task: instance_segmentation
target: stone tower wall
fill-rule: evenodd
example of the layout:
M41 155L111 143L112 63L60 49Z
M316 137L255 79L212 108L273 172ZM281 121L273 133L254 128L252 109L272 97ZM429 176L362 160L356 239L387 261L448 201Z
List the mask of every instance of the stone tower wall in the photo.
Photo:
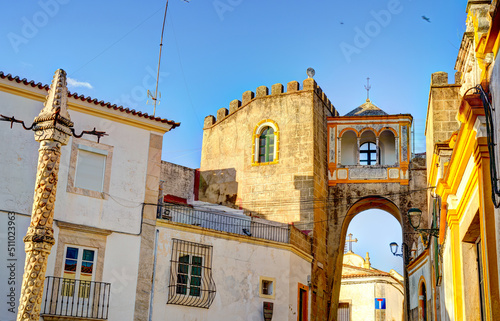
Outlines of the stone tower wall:
M230 103L229 111L225 108L218 109L217 118L211 116L205 117L205 123L200 171L200 200L239 207L272 220L283 222L309 222L313 220L313 197L326 197L326 118L336 112L327 97L312 79L306 79L303 83L303 88L299 90L299 83L295 81L288 83L285 92L283 84L272 85L271 94L266 86L257 87L256 94L250 91L244 93L241 101L235 100ZM275 123L279 129L278 161L274 164L261 165L252 163L252 155L255 129L262 120L269 120ZM302 225L300 229L312 229L312 226Z
M434 150L434 144L438 142L443 142L449 140L453 132L459 130L459 122L455 119L460 105L460 73L455 74L455 82L451 84L448 83L448 74L445 72L437 72L432 74L427 116L426 133L426 142L427 168L429 168Z

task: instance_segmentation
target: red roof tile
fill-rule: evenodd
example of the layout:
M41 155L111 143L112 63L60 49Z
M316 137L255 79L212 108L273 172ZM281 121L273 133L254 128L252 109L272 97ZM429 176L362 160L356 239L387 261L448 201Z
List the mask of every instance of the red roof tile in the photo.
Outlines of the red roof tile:
M70 97L98 105L111 109L116 110L127 113L131 113L136 116L172 125L172 129L176 127L180 126L180 123L172 120L163 119L159 117L154 117L153 115L149 115L133 109L125 108L122 106L117 106L116 104L112 104L108 102L104 102L103 100L99 101L97 99L93 99L89 96L79 95L76 92L72 93L68 91L68 97ZM5 74L0 70L0 79L7 79L10 81L14 81L18 83L22 83L27 86L36 87L40 89L45 89L47 92L49 89L49 85L40 83L41 82L35 83L33 80L29 81L26 78L20 79L18 75L14 77L10 74Z

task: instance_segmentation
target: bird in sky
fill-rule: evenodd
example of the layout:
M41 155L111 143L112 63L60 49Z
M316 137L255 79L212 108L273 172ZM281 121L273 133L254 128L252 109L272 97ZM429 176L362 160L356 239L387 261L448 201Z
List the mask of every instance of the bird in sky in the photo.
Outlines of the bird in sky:
M427 16L422 16L422 19L430 23L431 23L430 18L426 17Z

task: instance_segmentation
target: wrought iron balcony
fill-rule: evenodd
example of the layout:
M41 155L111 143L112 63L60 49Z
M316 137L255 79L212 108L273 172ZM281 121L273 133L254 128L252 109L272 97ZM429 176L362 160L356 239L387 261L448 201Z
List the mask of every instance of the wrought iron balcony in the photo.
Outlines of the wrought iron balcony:
M257 238L285 243L289 243L289 239L290 229L288 224L270 221L254 217L244 216L245 215L237 216L228 212L210 211L197 209L187 206L168 203L158 205L157 218L167 220L172 222L198 226L204 228L247 236Z
M109 283L79 280L56 277L48 276L46 279L44 289L44 297L42 302L41 313L42 316L48 316L69 317L90 319L103 320L108 319L110 291L111 284Z

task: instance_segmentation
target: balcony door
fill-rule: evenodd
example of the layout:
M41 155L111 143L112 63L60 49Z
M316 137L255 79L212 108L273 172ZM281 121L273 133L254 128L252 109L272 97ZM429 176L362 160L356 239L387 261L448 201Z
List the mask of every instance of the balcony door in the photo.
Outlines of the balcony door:
M86 316L93 307L94 288L95 268L97 256L97 250L75 246L67 245L65 250L65 254L63 272L63 278L61 281L61 287L60 291L62 302L66 302L67 307L71 305L72 316Z

